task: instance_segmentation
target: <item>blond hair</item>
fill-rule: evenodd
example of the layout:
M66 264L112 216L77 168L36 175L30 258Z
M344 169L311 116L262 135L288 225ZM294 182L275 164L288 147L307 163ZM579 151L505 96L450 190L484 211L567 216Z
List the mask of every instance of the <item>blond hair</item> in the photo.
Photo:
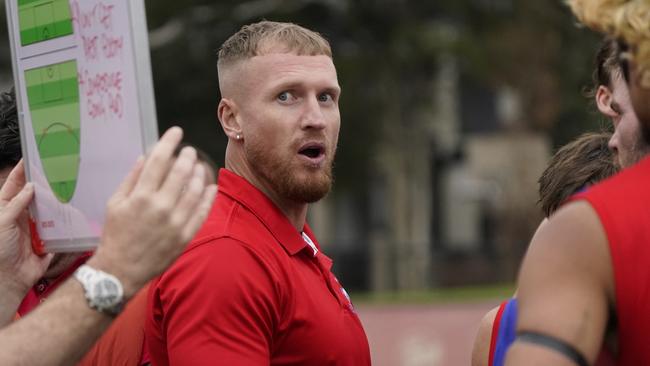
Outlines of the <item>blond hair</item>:
M632 51L630 57L637 63L641 77L641 85L645 88L650 88L650 0L568 0L569 5L576 16L583 24L597 31L622 40L631 47Z
M261 21L253 24L246 25L226 40L221 47L218 54L218 67L272 52L282 51L299 55L325 55L332 58L331 48L328 41L318 33L292 23Z

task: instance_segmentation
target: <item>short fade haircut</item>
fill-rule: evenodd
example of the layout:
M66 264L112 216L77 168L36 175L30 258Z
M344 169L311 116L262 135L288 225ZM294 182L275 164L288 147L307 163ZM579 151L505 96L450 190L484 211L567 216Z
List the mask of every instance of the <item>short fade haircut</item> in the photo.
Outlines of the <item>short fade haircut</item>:
M325 55L332 58L332 51L329 43L323 36L318 33L292 23L276 22L263 20L259 22L243 26L240 30L225 41L218 52L218 67L226 65L268 53L273 47L282 46L286 52L291 52L301 55Z
M615 160L613 152L607 147L611 134L604 133L586 133L559 149L552 158L548 166L542 174L539 180L539 202L544 213L548 217L560 207L569 197L585 188L617 173L620 169Z
M22 157L21 144L14 91L13 88L8 92L2 92L0 95L0 169L13 168L19 162Z

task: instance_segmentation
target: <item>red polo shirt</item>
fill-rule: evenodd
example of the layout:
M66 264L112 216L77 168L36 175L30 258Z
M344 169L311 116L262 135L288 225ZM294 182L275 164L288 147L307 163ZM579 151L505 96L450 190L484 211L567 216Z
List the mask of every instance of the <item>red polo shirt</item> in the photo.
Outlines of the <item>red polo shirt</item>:
M145 330L153 365L342 365L357 366L370 365L369 347L363 328L345 292L330 270L333 262L320 251L314 251L276 206L261 192L242 178L222 168L218 180L219 193L207 221L181 257L151 286ZM304 233L319 247L307 224Z
M49 280L42 278L34 285L23 299L18 309L18 316L22 317L26 315L42 302L46 300L48 296L75 272L77 268L84 264L92 255L91 251L79 255L79 257L55 279Z

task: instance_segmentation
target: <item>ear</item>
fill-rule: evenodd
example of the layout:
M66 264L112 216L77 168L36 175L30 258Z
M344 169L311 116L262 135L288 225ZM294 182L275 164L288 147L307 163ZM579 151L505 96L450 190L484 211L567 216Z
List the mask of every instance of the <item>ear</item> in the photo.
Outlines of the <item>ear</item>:
M597 90L595 97L597 106L599 111L606 116L612 118L618 117L620 115L612 108L613 98L612 92L607 86L600 85Z
M220 101L217 112L217 115L226 136L230 139L237 140L241 138L242 134L242 130L238 120L238 109L237 105L232 99L222 98Z

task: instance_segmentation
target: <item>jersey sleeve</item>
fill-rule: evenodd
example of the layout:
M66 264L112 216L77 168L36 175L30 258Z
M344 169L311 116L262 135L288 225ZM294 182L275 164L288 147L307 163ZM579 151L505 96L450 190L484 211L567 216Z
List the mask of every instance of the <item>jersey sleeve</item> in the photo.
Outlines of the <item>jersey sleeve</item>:
M164 341L149 348L153 364L188 365L269 365L273 336L281 316L280 284L277 274L268 261L241 242L226 237L200 246L184 254L172 268L161 277L150 299L153 310L153 324L159 328L155 331ZM153 352L162 344L163 352ZM160 360L161 354L166 354L167 360Z
M494 357L496 346L498 335L500 324L504 309L508 301L504 301L499 306L494 320L492 324L492 328L491 335L489 353L489 361L488 366L494 366Z
M503 366L505 363L505 359L506 353L511 344L515 341L516 337L517 313L517 298L513 298L503 303L502 303L499 309L497 317L494 322L490 352L490 362L489 366Z

